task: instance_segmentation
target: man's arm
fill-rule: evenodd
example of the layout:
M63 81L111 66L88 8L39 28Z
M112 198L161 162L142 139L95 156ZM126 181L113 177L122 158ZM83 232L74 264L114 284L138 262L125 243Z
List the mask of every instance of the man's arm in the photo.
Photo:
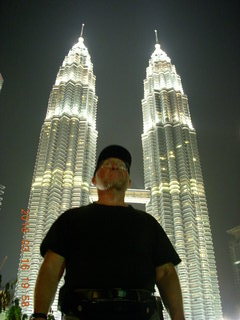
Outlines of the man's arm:
M34 300L34 313L42 313L47 314L52 303L55 295L58 284L63 274L65 267L65 259L61 256L54 252L50 250L44 255L44 260L40 268L36 283L35 289Z
M170 315L172 320L183 320L185 319L184 315L182 299L182 295L179 280L174 266L171 262L163 265L156 267L156 283L160 293L162 299L164 304Z

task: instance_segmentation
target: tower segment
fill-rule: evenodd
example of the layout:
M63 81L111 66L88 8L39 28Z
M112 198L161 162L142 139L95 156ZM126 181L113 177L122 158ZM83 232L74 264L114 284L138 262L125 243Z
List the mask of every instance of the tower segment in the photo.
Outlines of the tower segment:
M94 169L96 153L97 132L96 127L97 97L95 93L95 76L93 72L93 65L81 32L78 42L73 46L64 60L59 70L49 98L47 113L41 131L31 188L28 209L22 211L23 227L22 225L23 239L21 245L21 253L19 265L17 286L15 295L20 299L20 304L23 309L23 313L32 314L33 302L33 293L39 267L42 260L39 253L39 248L43 238L52 224L61 213L70 208L88 204L91 180ZM52 308L57 308L55 303Z
M144 97L142 101L143 123L142 145L143 149L145 188L149 190L151 195L150 200L146 207L147 211L153 215L162 225L175 247L182 260L178 267L178 273L180 278L183 295L186 319L199 320L217 320L222 319L222 315L214 252L206 199L197 144L196 133L191 120L188 103L188 99L183 90L181 79L167 54L162 50L156 36L155 49L151 56L146 72L146 78L144 82Z

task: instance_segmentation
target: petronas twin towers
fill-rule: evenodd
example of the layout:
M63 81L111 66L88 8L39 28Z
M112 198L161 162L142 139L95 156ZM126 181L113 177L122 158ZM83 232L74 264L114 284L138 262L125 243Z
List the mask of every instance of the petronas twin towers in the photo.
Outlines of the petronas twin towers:
M222 313L210 226L196 138L196 130L192 127L187 97L183 91L180 77L170 59L157 42L150 59L144 84L144 97L142 101L143 123L143 132L142 136L144 171L145 189L149 191L150 197L145 209L160 222L174 245L182 260L178 268L183 294L186 319L197 320L222 320ZM89 204L91 180L95 165L97 137L96 123L97 105L97 97L95 93L95 77L91 60L82 35L66 56L59 71L49 99L46 117L42 127L30 195L28 210L23 214L24 226L16 293L24 313L31 314L33 306L33 291L41 259L39 252L40 243L51 225L62 212L69 208ZM53 309L57 306L54 302Z

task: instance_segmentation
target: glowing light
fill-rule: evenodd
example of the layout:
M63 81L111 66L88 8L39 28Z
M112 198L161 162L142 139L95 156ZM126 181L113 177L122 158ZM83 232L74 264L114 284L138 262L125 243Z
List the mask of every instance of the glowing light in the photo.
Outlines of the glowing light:
M171 61L170 59L165 52L161 49L160 44L155 44L155 49L152 55L151 56L151 57L154 62L161 61L165 61L170 63Z

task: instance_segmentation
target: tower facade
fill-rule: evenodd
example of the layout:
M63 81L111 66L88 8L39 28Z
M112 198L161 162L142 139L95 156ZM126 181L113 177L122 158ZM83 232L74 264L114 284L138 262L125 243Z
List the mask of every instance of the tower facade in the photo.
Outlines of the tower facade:
M3 196L5 191L5 186L0 184L0 211L1 209L2 204L3 200Z
M2 76L0 72L0 91L1 91L3 84L4 81Z
M88 204L91 180L95 165L97 134L96 125L97 97L95 93L95 77L93 73L93 67L90 56L81 35L78 41L69 52L60 68L50 95L46 117L42 126L30 194L28 209L21 211L23 222L22 226L23 238L21 245L21 253L19 266L17 287L15 296L19 298L23 313L32 314L33 302L33 293L39 267L42 260L39 253L39 247L46 233L59 214L72 207ZM57 307L55 302L53 308Z
M234 278L235 292L236 310L239 317L240 315L240 225L239 225L235 227L227 231L227 232L229 236L229 248L232 267Z
M143 123L142 145L143 149L145 189L150 190L151 197L146 209L160 222L176 249L182 260L181 264L177 267L182 289L186 319L199 320L217 320L222 319L222 314L214 253L207 206L201 169L196 137L196 132L192 125L187 98L183 90L180 77L170 59L157 43L149 61L144 82L144 97L142 101Z

